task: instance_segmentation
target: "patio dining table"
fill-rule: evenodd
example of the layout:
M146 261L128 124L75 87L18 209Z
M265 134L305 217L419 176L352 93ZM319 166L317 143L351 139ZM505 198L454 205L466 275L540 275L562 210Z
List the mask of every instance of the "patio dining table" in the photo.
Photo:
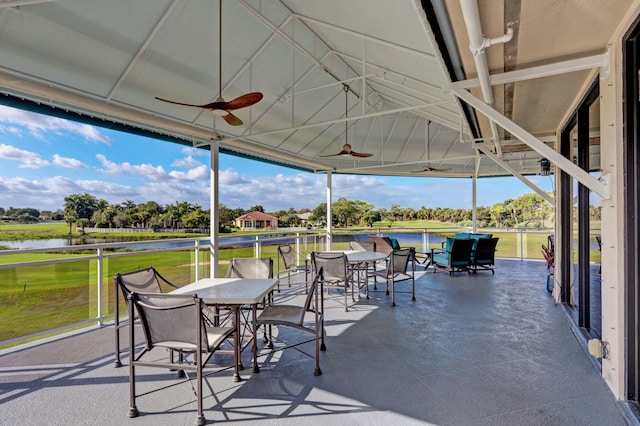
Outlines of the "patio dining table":
M236 329L234 337L234 381L241 381L239 370L241 363L242 344L241 339L242 326L241 321L241 310L243 306L250 306L252 313L253 372L259 372L257 361L257 308L258 304L264 303L272 294L279 281L277 278L267 279L221 278L205 278L189 284L171 292L173 294L197 294L208 306L227 307L233 311L233 322Z

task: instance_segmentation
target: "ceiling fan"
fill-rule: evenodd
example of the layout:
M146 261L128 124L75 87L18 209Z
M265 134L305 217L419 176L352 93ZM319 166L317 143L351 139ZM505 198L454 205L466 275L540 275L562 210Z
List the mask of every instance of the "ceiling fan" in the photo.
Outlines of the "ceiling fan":
M154 97L161 101L178 105L196 107L211 110L215 115L220 116L229 124L233 126L239 126L244 123L238 117L230 112L234 110L248 107L258 102L263 98L263 94L259 92L251 92L227 102L222 96L222 0L219 3L219 91L217 99L213 102L201 105L197 104L184 103L170 100L159 97Z
M431 122L429 120L425 120L425 143L426 163L430 162L430 126ZM413 171L410 173L418 174L423 173L427 173L442 172L452 170L449 168L444 169L431 167L424 165L421 170Z
M450 168L444 168L446 169L440 168L435 168L427 166L425 166L420 170L410 172L413 173L421 173L438 172L442 172L449 171L452 169Z
M319 157L330 157L346 155L363 158L371 157L374 154L368 153L360 153L353 151L351 146L348 142L348 122L349 121L345 120L345 143L343 146L341 151L335 154L326 155L322 155ZM343 87L345 94L345 118L347 118L348 108L347 100L350 87L346 83Z

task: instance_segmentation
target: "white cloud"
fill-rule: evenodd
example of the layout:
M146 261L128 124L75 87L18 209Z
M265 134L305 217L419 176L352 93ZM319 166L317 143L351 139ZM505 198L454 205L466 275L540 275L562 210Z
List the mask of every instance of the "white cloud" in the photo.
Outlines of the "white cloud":
M176 171L170 171L169 176L180 181L201 181L209 178L209 168L203 165L198 166L198 167L191 169L186 172Z
M209 156L210 152L210 151L201 148L187 147L183 147L181 151L184 154L188 156Z
M188 168L186 169L195 168L201 166L202 164L200 161L196 160L190 155L180 159L175 160L171 165L173 167Z
M162 166L154 166L150 164L141 164L133 165L128 162L118 164L109 160L103 154L99 154L95 157L100 161L104 168L99 170L105 173L113 175L120 175L124 174L133 175L139 175L146 178L154 180L162 180L167 178L167 174Z
M101 133L97 127L49 116L39 114L24 110L16 109L0 105L0 123L7 123L11 125L15 125L27 127L32 135L40 139L44 139L44 133L49 132L66 132L76 134L81 136L87 141L103 143L110 145L111 141L108 136Z
M74 169L78 169L87 168L87 166L80 161L76 159L71 158L63 157L57 154L53 154L53 164L59 166L66 168Z
M16 161L22 164L19 166L22 168L38 169L49 165L48 161L41 158L39 154L17 148L13 146L4 144L0 144L0 158L7 160Z
M249 178L245 177L235 170L230 168L223 170L219 171L218 177L219 179L219 185L223 186L224 185L228 186L237 185L242 185L252 182Z

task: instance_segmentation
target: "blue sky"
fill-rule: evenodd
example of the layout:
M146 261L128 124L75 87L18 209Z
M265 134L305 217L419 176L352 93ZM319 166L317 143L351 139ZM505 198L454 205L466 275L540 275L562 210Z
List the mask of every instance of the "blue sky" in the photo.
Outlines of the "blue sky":
M209 208L209 152L163 141L151 139L11 108L0 105L0 207L31 207L43 210L55 210L63 207L64 197L70 194L87 192L113 205L129 200L139 203L154 201L164 205L183 201ZM267 211L312 208L326 201L326 174L317 175L223 154L220 158L220 202L231 208L249 208L260 203ZM378 208L389 208L394 204L404 207L437 207L472 208L471 180L412 177L404 178L377 176L333 175L333 200L343 197L367 202ZM532 191L516 178L491 178L478 180L478 205L488 206ZM551 191L553 178L536 176L531 179L544 190Z

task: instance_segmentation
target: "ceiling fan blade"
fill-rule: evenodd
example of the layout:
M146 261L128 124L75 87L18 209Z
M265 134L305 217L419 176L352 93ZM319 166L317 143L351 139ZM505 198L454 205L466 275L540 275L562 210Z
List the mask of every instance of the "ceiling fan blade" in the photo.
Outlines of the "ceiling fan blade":
M229 110L233 110L248 107L258 102L263 98L263 94L259 92L253 92L241 96L226 103L223 109Z
M234 126L239 126L243 124L242 120L235 116L230 111L251 106L258 102L263 98L263 94L259 92L252 92L241 96L228 102L224 101L221 94L222 90L222 0L220 0L219 7L219 19L220 23L219 28L219 50L220 54L219 59L219 94L217 99L213 102L206 104L193 104L174 101L158 97L154 97L161 101L173 104L185 106L196 107L214 111L223 111L227 114L215 114L221 115L228 124Z
M339 153L326 155L321 155L318 157L332 157L345 155L350 153L342 149Z
M240 126L244 123L240 119L231 113L227 111L229 113L221 117L229 124L233 126Z
M450 171L451 169L452 168L447 168L445 169L428 167L424 167L420 170L412 171L411 173L417 174L426 173L433 173Z
M185 106L189 106L194 107L211 109L210 105L213 105L211 104L206 104L202 105L185 103L170 100L158 97L155 97L155 99L168 103Z
M365 158L370 157L374 154L368 153L360 153L352 151L351 151L350 155L356 157Z

